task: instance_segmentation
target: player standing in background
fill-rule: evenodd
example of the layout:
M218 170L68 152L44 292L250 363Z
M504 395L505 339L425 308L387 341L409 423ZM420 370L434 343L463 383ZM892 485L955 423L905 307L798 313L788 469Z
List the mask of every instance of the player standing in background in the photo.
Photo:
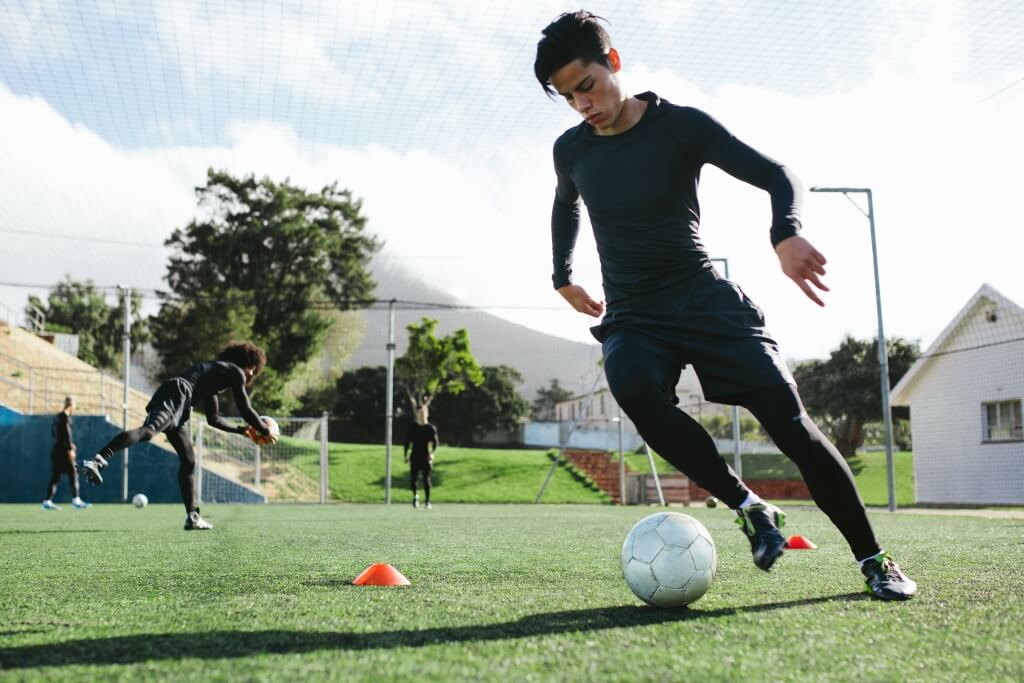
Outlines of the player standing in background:
M770 194L772 214L770 239L784 271L815 304L824 305L810 285L824 291L825 257L800 235L801 186L793 172L743 143L709 115L691 107L674 106L651 91L629 97L618 80L623 61L595 15L582 11L562 15L543 30L534 65L536 77L548 96L561 95L585 120L559 137L553 147L557 182L551 220L554 287L575 310L604 320L591 331L602 344L606 376L612 393L647 442L666 460L737 512L737 522L750 541L755 565L766 572L783 552L785 540L779 530L785 514L750 491L718 454L714 441L701 425L676 407L675 388L683 368L692 364L709 401L746 407L756 417L780 449L798 466L815 500L848 541L873 596L888 600L908 599L918 587L879 546L850 471L840 454L807 416L790 373L775 342L766 329L763 313L738 286L716 273L698 234L700 211L697 194L701 168L708 163ZM571 281L573 253L578 232L580 197L587 207L599 254L607 307Z
M231 343L222 350L215 360L197 363L162 384L146 406L147 416L141 428L119 432L93 459L84 462L81 467L83 473L94 486L102 483L101 471L106 468L113 454L141 441L150 441L157 433L164 433L179 457L179 486L186 511L185 530L212 530L212 525L200 516L195 493L195 455L191 438L189 421L193 405L202 404L208 424L223 431L253 436L257 433L273 442L277 440L251 406L246 387L264 368L266 360L264 351L251 343ZM230 389L245 424L238 426L228 423L220 417L217 393Z
M55 441L50 451L51 469L51 477L48 487L46 497L42 502L42 508L48 510L61 510L53 501L61 476L67 474L72 494L72 506L77 509L85 509L92 506L79 497L79 489L78 474L75 466L76 448L73 439L73 414L75 405L73 397L65 397L63 410L56 415L53 421L52 430Z
M409 426L405 439L404 448L405 461L410 464L410 480L413 497L413 508L419 507L419 500L417 486L420 473L423 478L426 509L431 509L430 497L431 493L431 478L433 462L433 456L439 444L438 432L436 426L428 422L429 411L427 407L421 407L416 410L416 421ZM410 447L412 451L410 460Z

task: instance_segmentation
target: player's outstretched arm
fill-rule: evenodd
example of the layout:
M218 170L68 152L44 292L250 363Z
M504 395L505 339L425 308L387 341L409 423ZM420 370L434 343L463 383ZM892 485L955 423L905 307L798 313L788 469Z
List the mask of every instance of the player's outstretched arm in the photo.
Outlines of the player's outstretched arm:
M250 427L264 437L270 436L270 430L267 426L260 418L252 406L245 387L245 376L240 369L236 378L233 378L231 389L237 406L241 416ZM242 427L243 434L246 430Z
M219 413L219 402L215 394L206 398L203 408L205 413L207 423L211 426L219 430L232 433L244 434L245 428L234 425L228 422L221 417Z
M824 266L827 262L824 256L808 241L797 234L778 243L775 248L783 272L798 285L807 297L820 306L825 305L812 288L811 284L823 291L830 290L819 278L825 274Z
M595 317L600 317L604 311L604 303L596 301L588 295L588 294L581 286L569 284L556 289L559 293L576 311Z

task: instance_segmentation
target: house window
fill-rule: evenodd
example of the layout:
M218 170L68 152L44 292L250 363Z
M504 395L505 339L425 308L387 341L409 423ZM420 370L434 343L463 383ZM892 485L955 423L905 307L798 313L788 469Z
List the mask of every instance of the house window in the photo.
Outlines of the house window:
M1022 400L1012 400L984 403L982 407L983 433L985 441L1019 441L1024 440L1024 432L1022 432Z

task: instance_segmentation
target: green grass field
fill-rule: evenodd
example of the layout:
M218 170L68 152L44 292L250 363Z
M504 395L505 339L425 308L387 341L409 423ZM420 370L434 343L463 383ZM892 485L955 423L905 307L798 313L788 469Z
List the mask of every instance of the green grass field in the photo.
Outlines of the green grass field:
M919 597L905 604L868 600L842 539L819 512L791 510L786 532L805 534L821 546L818 551L789 551L770 575L757 571L728 510L688 509L708 526L719 548L719 572L710 592L690 609L662 610L641 605L619 576L618 555L626 530L651 509L587 505L439 505L429 512L406 505L213 506L203 511L216 526L213 532L184 533L178 506L99 506L87 511L42 512L37 506L0 506L0 680L135 681L333 680L798 681L1018 681L1024 679L1024 628L1018 614L1024 589L1022 520L871 513L882 539L921 586ZM410 588L353 587L349 581L375 560L392 563L411 579Z
M483 503L497 502L532 503L551 465L551 459L544 450L485 449L443 447L437 453L433 478L435 500L442 502ZM329 478L331 495L336 500L345 502L375 503L383 500L385 464L383 446L375 445L330 443L329 448ZM885 452L861 453L851 464L861 494L867 505L884 506L888 503ZM571 468L564 465L555 472L542 500L547 503L607 503L610 497L581 481ZM799 478L799 471L784 455L747 455L744 459L744 477L749 479L768 478ZM912 452L895 452L897 505L906 507L914 502ZM319 475L319 446L311 442L284 440L293 448L302 452L295 460L296 465L311 478L310 490L316 490L313 482ZM392 451L393 501L407 502L412 499L407 486L409 467L403 463L401 448L396 446ZM649 473L650 467L646 455L628 453L625 460L632 471ZM659 473L675 472L673 467L656 455L654 459Z

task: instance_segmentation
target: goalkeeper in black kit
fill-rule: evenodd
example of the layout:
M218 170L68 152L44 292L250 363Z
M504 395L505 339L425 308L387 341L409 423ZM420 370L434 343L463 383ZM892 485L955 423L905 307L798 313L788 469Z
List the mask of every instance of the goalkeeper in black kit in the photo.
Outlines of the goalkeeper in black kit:
M214 360L196 363L161 385L146 406L147 416L141 427L119 433L95 456L81 465L80 470L92 485L102 484L102 472L115 452L125 449L141 441L149 441L159 433L164 433L179 457L179 486L186 511L185 530L208 530L214 527L200 516L195 484L195 457L189 426L193 405L202 405L208 424L223 431L245 435L254 438L258 435L268 443L276 441L270 430L251 406L246 387L264 368L266 361L264 350L250 343L240 342L227 345ZM246 424L234 425L220 418L217 394L229 389Z
M850 471L843 458L808 416L777 344L767 330L763 313L738 285L718 275L699 237L700 209L697 193L702 168L709 164L768 193L771 203L770 240L784 273L814 302L824 306L815 289L824 291L825 257L800 235L801 184L790 169L746 145L704 111L671 103L651 92L628 96L619 82L622 60L596 15L583 11L563 15L544 29L536 51L535 75L547 94L561 96L585 120L558 137L553 150L556 184L551 223L554 288L575 310L603 320L590 330L602 345L605 372L611 392L648 444L669 462L735 511L736 521L749 540L755 565L767 572L784 552L783 512L751 491L721 458L711 437L698 422L676 407L675 388L683 368L692 364L708 400L748 408L783 452L798 466L816 503L845 537L874 598L899 601L914 596L917 586L879 545ZM580 199L588 211L599 255L606 302L596 300L572 280L573 253L579 227Z
M413 499L412 504L414 508L419 507L418 480L422 476L423 480L425 500L425 509L431 509L431 482L434 454L439 444L437 427L428 421L428 408L420 406L416 411L416 421L408 427L404 445L404 456L406 461L410 463L410 482Z

